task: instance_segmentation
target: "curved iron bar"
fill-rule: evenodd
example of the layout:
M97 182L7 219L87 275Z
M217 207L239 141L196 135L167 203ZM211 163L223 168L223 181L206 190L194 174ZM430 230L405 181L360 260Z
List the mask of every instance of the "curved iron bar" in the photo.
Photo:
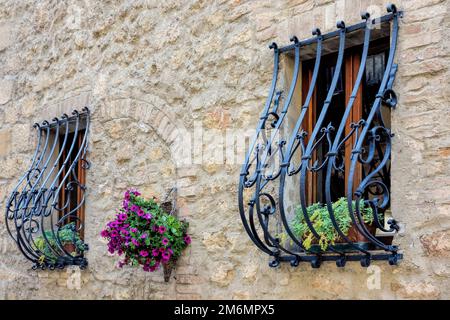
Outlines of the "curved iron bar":
M75 242L78 232L84 227L83 222L77 214L85 201L85 187L79 180L74 168L79 164L85 169L89 168L89 163L86 159L88 144L90 117L89 108L83 108L82 112L74 111L72 118L64 114L60 119L54 118L51 123L44 121L41 125L36 123L33 127L38 131L38 142L29 168L19 180L7 201L5 218L8 232L24 256L34 263L33 268L50 269L63 268L67 265L77 265L84 269L87 265L87 260L82 253L89 247L81 240ZM63 211L68 208L67 203L62 207L58 206L63 186L68 193L80 190L82 195L78 203L60 218L56 224L53 223L53 215ZM75 256L65 248L61 236L61 230L65 225L67 219L73 224L67 226L73 230L72 238L76 253ZM76 155L72 155L77 143L81 117L85 120L84 136ZM70 124L76 122L69 151L64 155L69 139ZM38 232L48 252L44 252L38 248L36 236ZM63 171L68 165L71 160L67 173L62 176ZM58 169L61 160L63 160L63 166ZM64 134L60 133L62 127L65 127ZM81 244L85 250L78 250ZM54 241L48 238L51 233ZM49 201L53 202L49 207Z
M244 203L244 190L253 187L257 179L257 169L260 159L261 146L257 142L265 128L276 87L279 70L279 50L276 43L272 43L269 48L274 50L274 66L271 85L267 99L258 124L257 129L246 156L241 171L239 180L238 197L238 205L241 219L245 229L250 238L260 250L272 256L276 254L265 245L259 237L256 230L253 217L254 213L254 206L255 200L253 197L248 204L248 213ZM255 172L252 174L248 171L252 165L255 167ZM251 156L255 153L254 157Z
M331 221L340 238L345 241L355 249L362 252L367 255L371 255L368 251L353 243L341 229L335 217L332 205L331 192L331 177L333 169L336 169L336 158L339 154L340 149L344 146L346 141L358 130L359 126L352 124L350 133L341 140L341 138L344 132L348 118L352 109L363 78L369 47L372 19L371 21L370 16L367 12L361 15L366 22L366 26L364 36L363 50L357 76L349 99L330 151L327 157L328 163L325 180L325 196L327 208L330 216ZM344 258L337 262L339 267L344 267L346 259ZM340 169L343 169L344 162L343 160ZM354 217L351 217L353 222L355 223Z
M313 153L318 144L315 140L320 130L322 130L322 124L326 115L334 93L341 71L344 55L346 31L345 23L343 21L339 21L336 27L340 29L339 36L339 46L337 59L332 81L325 100L320 114L318 118L305 150L305 154L302 155L302 167L300 173L300 189L299 187L301 209L306 223L311 232L316 240L319 241L320 236L314 227L310 219L307 209L306 191L307 187L306 182L306 178L309 170L313 174L315 172L308 164L312 158ZM330 250L343 256L344 253L329 246L329 250ZM320 259L313 264L313 268L320 266ZM320 254L323 252L321 248L319 252ZM328 129L324 134L328 134Z
M6 214L5 219L7 230L10 236L16 241L16 239L9 226L8 219L14 218L15 211L11 210L13 200L17 204L17 197L20 193L19 194L18 190L21 185L29 176L29 174L35 164L36 160L38 156L41 144L42 138L42 131L38 129L38 140L36 149L32 158L31 163L29 168L26 172L19 180L12 192L11 195L8 199L6 205ZM35 129L41 126L36 122L33 126Z
M31 227L31 224L27 229L25 225L28 220L30 224L35 222L27 213L31 201L34 200L33 196L33 192L26 191L26 187L33 189L33 179L36 179L35 183L39 182L37 178L41 175L40 165L45 156L45 153L48 146L49 136L49 130L46 130L45 135L45 141L41 150L41 143L42 133L44 130L39 124L35 124L33 127L38 129L40 133L36 155L37 153L38 155L29 171L27 171L24 176L26 179L25 189L21 193L20 201L17 203L23 208L15 207L13 216L8 218L14 220L14 226L17 232L15 237L13 237L18 245L21 252L30 260L36 257L36 253L32 250L31 246L27 240L27 236L24 232L29 231L31 233L36 232L36 228ZM46 126L49 122L44 121L41 126ZM17 196L17 192L13 191L12 196ZM38 173L38 175L33 175L34 171ZM7 226L8 224L8 220L7 218Z
M287 218L284 206L284 195L286 176L287 175L291 176L297 174L301 169L301 163L297 169L289 170L291 161L296 151L301 147L301 153L304 154L305 149L304 140L307 135L306 131L302 130L301 126L307 113L313 94L320 67L322 51L322 36L320 30L317 28L311 33L316 36L317 40L315 65L314 65L311 82L309 86L307 95L301 108L301 112L298 118L294 129L289 140L284 161L281 165L281 169L279 189L279 205L280 215L284 229L294 243L304 252L308 251L304 247L301 241L295 235L290 226Z
M288 94L286 99L284 102L284 106L271 134L270 140L268 140L257 169L257 177L254 196L255 202L255 207L258 219L263 231L265 241L268 246L274 248L275 252L275 259L269 264L272 266L277 266L279 262L277 258L281 251L291 255L295 254L281 245L279 239L272 236L269 231L269 217L276 212L276 203L273 196L263 190L268 184L270 180L274 180L279 176L280 170L275 174L265 175L264 172L268 165L268 161L272 159L276 153L279 153L280 159L283 160L282 149L285 141L280 141L278 146L274 151L272 145L286 116L292 100L297 82L300 69L300 47L298 39L294 36L290 40L295 43L295 57L294 70ZM270 205L261 208L260 197L264 197L269 200Z
M386 91L388 83L392 79L391 75L397 43L398 29L398 18L399 14L395 5L391 4L386 9L393 14L391 42L390 49L385 71L377 94L366 120L366 124L362 129L360 136L358 138L352 151L349 175L348 176L347 199L349 211L353 220L355 215L358 221L355 225L360 233L373 244L380 248L392 253L392 258L388 261L392 264L395 264L397 260L397 255L398 247L391 245L386 245L369 232L365 226L363 218L359 209L359 204L368 185L375 182L369 180L373 177L369 174L359 185L354 193L354 181L357 162L361 162L361 155L364 141L365 141L374 118L379 112L383 99L386 95ZM390 155L390 143L388 143L388 149L383 160L378 166L377 172L386 164ZM370 256L365 260L361 260L361 264L364 266L370 265ZM369 136L371 145L377 142L374 135ZM354 195L356 198L356 206L354 211L352 205ZM384 195L388 201L389 192L384 192ZM370 154L369 158L374 156Z

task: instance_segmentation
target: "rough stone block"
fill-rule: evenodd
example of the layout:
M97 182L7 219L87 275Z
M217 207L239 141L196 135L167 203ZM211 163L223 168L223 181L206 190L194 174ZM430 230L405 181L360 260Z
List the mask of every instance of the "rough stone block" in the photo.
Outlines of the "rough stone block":
M13 89L13 81L9 79L0 79L0 105L3 105L10 101L12 95Z
M429 256L450 256L450 229L443 231L437 232L427 235L420 236L420 240L425 250Z
M1 24L0 27L0 52L4 50L10 46L13 42L13 38L11 35L11 25L9 24Z
M3 156L5 156L10 152L11 148L11 134L10 130L5 129L0 131L0 157Z

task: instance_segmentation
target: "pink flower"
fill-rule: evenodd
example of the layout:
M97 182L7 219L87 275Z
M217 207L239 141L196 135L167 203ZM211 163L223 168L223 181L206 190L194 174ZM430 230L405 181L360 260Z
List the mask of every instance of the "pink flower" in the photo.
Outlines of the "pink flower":
M142 251L139 251L139 255L143 257L147 257L148 256L148 252L144 250L140 250Z
M144 211L140 208L139 208L137 212L137 215L141 217L145 215Z
M119 225L120 224L116 221L113 221L109 223L109 227L113 228L117 228Z
M140 208L138 207L140 206L138 206L134 204L133 204L131 208L131 211L135 212L136 214Z
M146 239L147 238L147 234L145 233L143 234L142 234L140 238L142 239Z
M164 226L159 226L159 230L157 231L161 234L164 234L167 230L168 229Z
M101 232L101 236L104 237L108 237L109 236L109 232L106 230L102 230Z
M134 245L137 246L139 245L139 242L134 238L131 239L131 240Z
M152 217L152 215L150 214L146 214L144 217L145 219L150 220Z
M134 233L138 232L138 229L136 228L131 228L130 231Z
M191 242L191 239L189 235L187 235L184 237L184 241L188 246Z
M124 213L118 215L118 220L120 221L124 221L129 217Z
M169 260L171 256L171 254L167 251L165 251L162 255L162 260L165 262L169 261Z
M157 249L153 249L152 252L152 256L157 257L159 254L159 250Z
M169 241L167 238L163 237L162 241L161 241L163 245L166 245L170 242Z
M142 249L139 253L139 255L143 257L147 257L149 255L147 251L143 250Z

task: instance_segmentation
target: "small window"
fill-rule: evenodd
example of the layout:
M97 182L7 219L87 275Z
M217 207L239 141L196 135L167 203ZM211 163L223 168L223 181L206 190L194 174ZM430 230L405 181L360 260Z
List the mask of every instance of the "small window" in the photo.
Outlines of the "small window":
M77 265L84 269L87 265L85 254L88 248L84 240L85 205L86 189L86 169L90 168L87 158L90 116L88 108L84 108L81 112L76 111L70 116L65 114L59 118L33 125L37 132L36 149L28 169L21 178L8 200L6 210L8 231L26 258L33 262L33 268L49 269L62 268L68 265Z

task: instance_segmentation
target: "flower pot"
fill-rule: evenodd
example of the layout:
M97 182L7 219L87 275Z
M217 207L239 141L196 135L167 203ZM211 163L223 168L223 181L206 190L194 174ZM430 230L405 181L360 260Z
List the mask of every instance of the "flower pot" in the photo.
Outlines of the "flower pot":
M358 231L357 227L353 225L348 230L347 238L361 249L368 250L370 241L367 240L365 236ZM337 250L347 252L356 250L353 246L348 244L344 239L340 238L336 240L334 245L329 245L329 249L331 247ZM309 250L314 253L318 253L322 251L321 248L316 239L314 239L311 246ZM375 235L376 227L374 223L371 225L365 224L366 227L370 234Z
M63 246L65 251L66 251L71 254L74 253L76 253L76 245L73 243L64 243Z
M369 242L365 236L359 232L357 228L353 224L348 231L348 237L350 241L358 243L367 243ZM376 227L374 223L370 224L372 225L366 224L365 225L370 234L374 235L376 230Z
M169 214L171 214L171 212L173 208L172 202L168 201L161 203L160 206L163 210L165 212Z
M169 282L172 271L174 269L176 262L177 261L171 260L168 263L164 264L163 263L164 279L165 282Z

